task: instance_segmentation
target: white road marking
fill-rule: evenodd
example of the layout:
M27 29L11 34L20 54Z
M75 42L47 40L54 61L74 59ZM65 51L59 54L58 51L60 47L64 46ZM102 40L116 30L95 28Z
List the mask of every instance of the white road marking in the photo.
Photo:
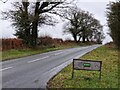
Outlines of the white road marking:
M14 67L9 67L1 69L0 68L0 72L6 70L13 68Z
M62 54L62 52L54 54L55 56L58 55Z
M64 51L62 50L57 50L60 51Z
M45 59L49 57L50 56L47 56L40 59Z
M37 61L48 58L50 56L46 56L46 57L41 58L30 61L27 62L29 63L36 62Z

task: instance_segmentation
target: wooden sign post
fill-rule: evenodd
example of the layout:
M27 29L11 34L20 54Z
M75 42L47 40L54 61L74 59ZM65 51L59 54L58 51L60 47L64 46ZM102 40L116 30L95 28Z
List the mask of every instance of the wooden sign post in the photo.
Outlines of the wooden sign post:
M82 70L95 71L100 71L99 78L100 80L101 78L101 73L102 61L86 60L77 59L73 59L73 63L72 74L72 79L74 76L74 70Z

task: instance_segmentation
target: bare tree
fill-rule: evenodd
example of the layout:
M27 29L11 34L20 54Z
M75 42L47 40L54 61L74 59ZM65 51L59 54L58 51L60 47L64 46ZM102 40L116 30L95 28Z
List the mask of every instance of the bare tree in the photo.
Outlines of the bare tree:
M68 20L68 21L65 26L64 25L65 31L63 32L67 32L71 33L75 41L76 42L77 42L82 38L83 43L85 43L85 40L90 41L90 39L92 39L97 33L99 32L97 31L102 32L102 26L101 26L99 21L92 16L92 14L88 13L90 12L84 11L76 7L70 7L70 8L63 11L60 15L62 17ZM79 37L79 39L76 38Z
M25 1L27 2L24 2L24 0L21 2L17 2L13 3L13 7L15 8L8 11L3 12L4 18L5 19L10 19L12 21L12 25L16 28L16 34L15 34L18 38L22 38L25 42L28 45L32 45L34 48L37 44L38 32L38 26L39 26L43 25L41 24L54 25L55 20L54 22L54 20L52 20L52 18L48 13L53 10L55 11L54 8L55 8L64 2L43 2L43 0L38 0L37 2L31 3L33 2L28 2L28 0Z

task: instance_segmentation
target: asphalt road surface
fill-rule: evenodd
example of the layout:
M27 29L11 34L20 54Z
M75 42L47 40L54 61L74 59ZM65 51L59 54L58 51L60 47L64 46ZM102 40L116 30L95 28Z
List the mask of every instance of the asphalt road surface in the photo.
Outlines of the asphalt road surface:
M87 53L100 46L102 45L93 45L91 46L82 47L67 49L54 51L40 54L30 56L16 59L8 61L2 62L2 69L0 69L0 72L2 72L2 88L45 88L47 83L49 79L59 72L59 71L72 62L73 59L78 58L83 55Z

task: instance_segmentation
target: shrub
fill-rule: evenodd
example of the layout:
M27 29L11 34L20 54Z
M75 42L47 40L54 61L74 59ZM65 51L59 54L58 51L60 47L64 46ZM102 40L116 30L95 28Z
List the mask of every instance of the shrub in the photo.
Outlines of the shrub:
M2 45L0 46L1 48L1 50L5 50L14 49L19 49L25 47L25 46L22 41L22 39L10 38L6 39L1 39Z

